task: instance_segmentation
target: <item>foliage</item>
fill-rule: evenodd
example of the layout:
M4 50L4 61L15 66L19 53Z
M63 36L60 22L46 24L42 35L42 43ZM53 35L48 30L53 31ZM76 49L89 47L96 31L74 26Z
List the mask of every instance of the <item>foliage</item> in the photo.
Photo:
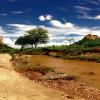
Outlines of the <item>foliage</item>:
M36 28L36 29L28 31L28 34L24 36L19 37L15 43L15 44L20 45L21 45L21 51L23 49L25 45L32 45L32 48L34 44L35 48L36 48L39 43L47 43L48 39L48 34L46 33L49 33L45 30L41 28Z
M15 49L8 46L4 44L1 48L0 46L0 53L5 53L14 54L18 52L18 49Z
M23 45L21 47L21 51L23 49L25 45L26 45L30 42L28 42L28 37L26 36L22 36L20 37L16 40L15 44L19 45Z
M95 47L100 46L100 39L99 38L97 39L92 40L94 39L87 39L85 38L76 43L76 45L80 45L84 47Z
M41 28L36 28L36 29L28 31L30 42L31 45L33 45L34 43L35 49L39 43L47 43L48 39L48 35L47 32L48 34L47 30L45 30Z

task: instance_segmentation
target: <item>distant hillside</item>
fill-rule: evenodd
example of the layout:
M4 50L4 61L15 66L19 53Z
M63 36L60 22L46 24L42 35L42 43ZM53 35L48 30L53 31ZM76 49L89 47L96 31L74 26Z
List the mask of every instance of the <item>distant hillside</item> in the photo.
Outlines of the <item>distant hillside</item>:
M0 43L0 49L3 50L8 50L9 49L10 50L14 48L8 46L5 44L1 45Z
M81 45L85 47L93 47L100 46L100 37L96 35L93 35L89 34L87 35L81 40L73 44L76 45Z
M13 48L8 46L5 44L1 45L0 46L0 53L10 53L8 54L16 53L16 49Z
M5 44L4 44L2 48L9 49L13 49L13 48Z
M73 37L80 36L84 36L82 35L77 34L73 33L68 34L64 35L67 37Z

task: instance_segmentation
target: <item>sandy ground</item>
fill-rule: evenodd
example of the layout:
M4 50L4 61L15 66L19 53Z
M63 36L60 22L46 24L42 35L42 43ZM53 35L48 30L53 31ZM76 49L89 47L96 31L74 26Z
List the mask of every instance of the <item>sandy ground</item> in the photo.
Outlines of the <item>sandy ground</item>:
M11 59L10 55L6 54L0 54L0 100L74 100L72 99L68 99L67 97L68 96L63 93L59 91L54 90L50 88L43 87L43 86L22 76L20 76L20 74L13 70L13 66L11 64L10 59ZM84 100L82 99L74 99L75 100Z

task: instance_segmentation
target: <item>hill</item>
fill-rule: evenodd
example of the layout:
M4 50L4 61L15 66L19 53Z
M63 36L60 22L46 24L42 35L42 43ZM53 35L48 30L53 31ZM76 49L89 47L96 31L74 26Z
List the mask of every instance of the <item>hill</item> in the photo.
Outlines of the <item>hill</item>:
M13 48L8 46L5 44L1 45L3 44L0 44L0 53L9 53L10 54L18 52L17 51L17 50Z
M100 46L100 37L96 35L93 35L89 34L87 35L81 40L73 44L76 45L80 45L84 47L95 47Z

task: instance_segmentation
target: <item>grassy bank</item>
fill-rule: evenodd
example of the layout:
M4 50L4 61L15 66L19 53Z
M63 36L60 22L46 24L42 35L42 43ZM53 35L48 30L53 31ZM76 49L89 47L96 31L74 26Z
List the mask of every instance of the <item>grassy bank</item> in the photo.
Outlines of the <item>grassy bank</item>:
M12 55L15 54L20 54L24 55L22 54L33 55L46 55L58 58L71 59L80 60L93 61L100 62L100 46L92 47L85 47L81 45L75 46L77 45L66 46L68 45L56 46L43 47L33 48L24 48L23 51L21 51L17 49L12 48L8 46L4 45L0 50L0 53L8 53Z
M3 53L14 54L18 53L19 50L8 46L4 44L5 45L0 46L0 53Z
M50 46L52 47L48 47L40 48L41 47L34 49L36 48L32 49L31 48L27 49L24 49L22 53L22 54L37 55L46 55L58 58L71 59L80 60L93 61L100 62L100 47L87 47L87 48L80 46Z
M0 53L8 53L13 55L14 54L20 54L24 55L22 54L33 55L41 55L39 54L51 56L59 58L70 59L75 59L80 60L93 61L100 62L100 37L99 37L95 35L87 34L89 35L86 35L83 39L68 46L67 45L57 46L53 45L55 46L42 47L32 48L24 48L20 50L12 48L6 45L0 46ZM21 43L20 45L22 45Z

